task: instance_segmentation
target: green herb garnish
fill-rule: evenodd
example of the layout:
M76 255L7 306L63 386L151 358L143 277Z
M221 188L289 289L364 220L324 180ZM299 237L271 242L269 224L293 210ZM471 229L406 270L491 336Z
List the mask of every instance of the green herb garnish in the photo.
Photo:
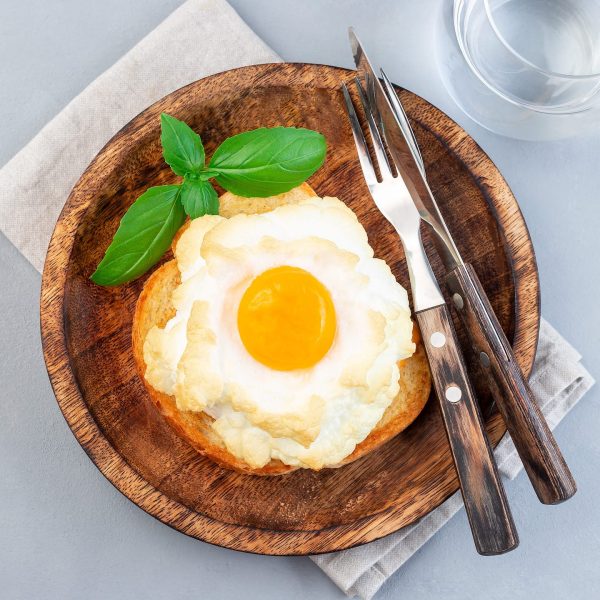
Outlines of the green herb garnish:
M137 278L158 262L171 243L175 234L188 216L192 219L208 214L218 214L219 203L217 192L208 180L214 178L220 186L239 196L250 197L266 197L286 192L302 183L323 164L326 151L325 138L319 133L311 130L289 127L262 128L242 133L226 139L216 150L207 168L205 161L205 152L200 136L185 123L163 113L161 117L161 140L164 158L175 174L184 178L182 184L151 187L134 202L122 218L118 229L102 260L91 278L95 283L105 286L115 286Z

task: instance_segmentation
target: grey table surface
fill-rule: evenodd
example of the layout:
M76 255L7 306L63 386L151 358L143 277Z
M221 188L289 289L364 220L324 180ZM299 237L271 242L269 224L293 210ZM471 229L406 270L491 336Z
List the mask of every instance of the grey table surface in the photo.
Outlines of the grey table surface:
M272 558L232 552L191 539L158 522L131 503L106 481L80 448L60 414L47 379L39 341L38 304L40 276L1 234L0 239L0 598L12 599L255 598L272 599L343 598L343 594L306 558ZM599 134L553 143L520 142L496 136L478 127L459 111L443 88L431 50L434 26L441 0L378 0L231 0L246 22L286 60L351 66L345 27L354 23L373 55L395 81L427 98L461 123L490 155L508 180L524 212L536 248L542 285L543 314L580 350L592 374L600 373L600 271ZM378 599L473 598L594 599L600 595L600 512L598 508L600 441L599 389L594 388L556 431L580 488L571 502L553 508L539 505L524 474L506 486L521 537L521 547L507 555L492 558L475 555L464 512L457 516L384 585ZM182 0L19 0L0 0L0 165L4 163L73 97L169 14Z

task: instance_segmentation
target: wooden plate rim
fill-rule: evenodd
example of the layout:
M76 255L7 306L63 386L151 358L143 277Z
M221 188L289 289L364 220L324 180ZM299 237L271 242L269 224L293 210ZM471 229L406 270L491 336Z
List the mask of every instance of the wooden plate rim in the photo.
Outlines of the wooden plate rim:
M146 481L106 439L90 413L72 372L64 327L64 288L66 280L65 266L69 262L79 223L93 200L93 195L86 196L88 181L95 177L101 158L107 147L126 143L127 134L147 124L164 104L181 99L188 89L208 79L216 81L234 76L254 79L268 75L280 77L282 83L297 71L315 71L316 76L325 71L342 81L354 75L352 71L332 66L302 63L274 63L239 68L196 81L169 94L140 113L111 138L90 164L72 190L58 219L49 245L42 279L40 309L42 347L49 377L59 406L76 439L100 471L118 490L149 514L179 531L207 542L232 549L264 554L301 555L335 551L366 543L392 533L429 512L398 515L392 507L354 522L321 530L282 531L227 524L190 509L165 495ZM417 109L412 116L435 136L471 173L493 212L512 261L515 293L515 328L513 344L516 356L524 372L530 373L535 356L540 318L539 283L533 245L520 209L506 182L487 155L465 131L437 108L417 96ZM506 430L497 412L490 425L495 446ZM433 121L447 133L447 138L432 130L429 125ZM446 490L445 499L457 491L455 487Z

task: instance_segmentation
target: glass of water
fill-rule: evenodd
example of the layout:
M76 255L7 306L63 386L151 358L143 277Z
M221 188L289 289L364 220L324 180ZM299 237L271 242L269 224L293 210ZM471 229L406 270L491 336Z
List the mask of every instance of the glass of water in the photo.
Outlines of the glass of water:
M486 128L504 134L527 139L550 139L580 133L600 124L600 0L454 0L446 33L455 48L454 55L448 39L442 39L438 54L443 65L442 74L450 93L467 114Z

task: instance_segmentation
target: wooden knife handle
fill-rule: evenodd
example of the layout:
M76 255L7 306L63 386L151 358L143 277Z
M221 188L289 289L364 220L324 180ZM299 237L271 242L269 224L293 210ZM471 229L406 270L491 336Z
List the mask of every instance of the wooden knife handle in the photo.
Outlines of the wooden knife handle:
M477 401L467 375L465 364L460 351L448 308L446 304L416 313L432 374L433 383L438 397L449 442L460 482L463 498L477 551L485 555L499 554L514 549L518 544L518 537L506 497L483 426Z
M522 373L511 348L473 268L468 264L458 267L447 276L447 283L452 294L455 307L470 338L476 357L489 374L488 378L490 389L538 497L543 504L555 504L566 500L576 493L576 484L525 378Z

